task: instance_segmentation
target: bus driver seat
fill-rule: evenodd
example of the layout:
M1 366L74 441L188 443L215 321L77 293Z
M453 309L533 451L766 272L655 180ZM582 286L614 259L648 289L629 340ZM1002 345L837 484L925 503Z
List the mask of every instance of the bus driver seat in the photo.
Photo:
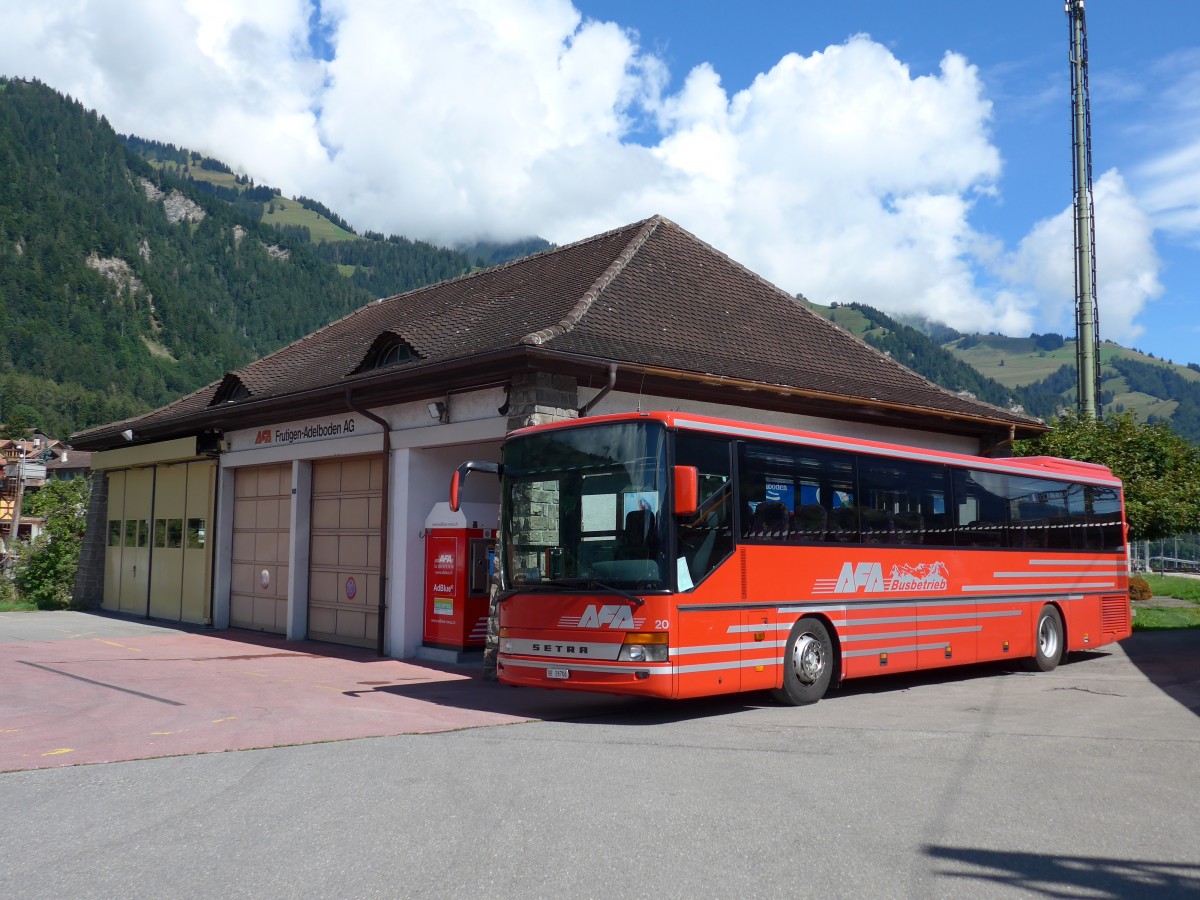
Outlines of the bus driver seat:
M657 534L653 510L644 507L627 513L624 528L618 538L618 555L623 558L632 559L646 559L656 550Z

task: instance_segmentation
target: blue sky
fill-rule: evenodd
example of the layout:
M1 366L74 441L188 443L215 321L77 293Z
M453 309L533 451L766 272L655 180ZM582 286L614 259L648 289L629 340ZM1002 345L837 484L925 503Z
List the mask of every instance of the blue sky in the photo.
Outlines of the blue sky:
M1004 160L996 197L976 203L971 222L1016 246L1034 222L1058 214L1071 197L1070 97L1068 75L1068 26L1062 0L1006 0L999 2L852 0L845 2L759 2L735 4L704 0L689 4L633 2L629 0L585 0L576 4L587 16L617 21L638 31L640 42L665 59L675 83L695 66L707 62L721 74L723 84L731 93L748 87L759 74L787 53L808 54L864 32L888 48L916 74L935 72L946 51L960 53L979 68L985 94L994 106L989 131ZM1162 189L1151 170L1155 161L1200 141L1200 5L1182 1L1148 4L1110 0L1089 0L1086 7L1090 81L1094 179L1114 167L1146 192ZM1165 225L1155 230L1153 246L1160 261L1161 295L1147 304L1138 320L1145 331L1125 343L1180 363L1200 361L1200 231L1193 220L1191 227ZM1175 199L1195 211L1197 198L1195 181ZM1105 258L1098 258L1102 322Z
M0 3L0 73L40 79L105 114L117 129L211 153L286 194L317 197L359 227L446 243L540 235L562 244L659 212L784 288L819 302L860 300L898 315L923 315L963 329L1022 334L1072 330L1071 177L1067 21L1061 0L769 2L607 2L603 0L229 0L66 0L55 4ZM1145 3L1088 0L1088 14L1101 335L1178 362L1200 362L1200 319L1195 310L1200 232L1200 14L1185 0Z

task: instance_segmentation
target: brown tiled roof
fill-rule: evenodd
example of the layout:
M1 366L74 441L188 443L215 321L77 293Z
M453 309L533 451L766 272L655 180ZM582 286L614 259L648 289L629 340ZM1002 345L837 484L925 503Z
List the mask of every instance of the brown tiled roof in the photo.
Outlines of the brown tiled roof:
M803 304L670 221L658 216L553 250L375 302L237 371L236 375L252 396L225 406L338 388L381 375L380 371L354 374L379 336L390 331L404 339L420 358L394 366L395 380L418 377L425 367L499 352L529 350L775 386L1000 425L1037 428L1036 420L943 390L807 309ZM147 415L80 434L76 439L185 418L191 420L211 404L220 380L193 394Z

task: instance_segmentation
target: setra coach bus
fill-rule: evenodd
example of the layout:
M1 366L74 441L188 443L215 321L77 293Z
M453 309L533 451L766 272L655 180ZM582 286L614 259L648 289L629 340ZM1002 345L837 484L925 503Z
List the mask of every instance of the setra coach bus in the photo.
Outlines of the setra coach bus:
M468 462L459 467L451 482L451 505L457 507L462 483L470 470L496 472L501 480L498 674L508 684L676 698L765 689L787 704L813 703L845 679L1023 657L1038 670L1052 671L1067 652L1102 646L1132 633L1122 485L1104 466L1046 457L991 459L672 412L638 412L556 422L515 431L503 443L502 463Z

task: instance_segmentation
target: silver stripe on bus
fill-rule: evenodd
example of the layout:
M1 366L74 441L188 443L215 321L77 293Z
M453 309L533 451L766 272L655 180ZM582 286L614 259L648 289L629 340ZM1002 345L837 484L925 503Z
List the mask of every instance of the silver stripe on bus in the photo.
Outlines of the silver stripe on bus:
M656 668L649 667L644 664L625 664L618 666L604 667L600 666L564 665L560 662L536 660L508 660L501 657L501 663L515 668L521 667L538 669L559 668L566 668L571 671L581 671L603 673L628 674L634 672L647 672L650 677L658 677L692 673L778 665L781 661L778 656L764 658L716 663L706 663Z
M993 572L993 578L1024 578L1053 577L1057 578L1080 577L1093 577L1103 575L1120 575L1123 570L1066 571L1039 572L1035 571L1017 572Z
M912 638L923 636L976 633L982 631L982 626L977 625L958 628L932 629L913 629L904 631L864 634L842 635L838 636L842 643L860 642L864 641Z
M1075 589L1091 588L1106 589L1115 589L1115 582L1083 582L1066 585L1053 583L1027 584L1007 586L995 585L964 585L961 590L968 591L999 591L1005 587L1010 587L1015 590L1041 590L1045 589L1052 590L1068 587ZM1032 601L1041 598L1029 597L1023 594L1015 594L1014 597ZM990 602L1006 602L1002 599L995 599Z
M1000 593L1001 585L994 585L990 587L998 593L993 597L971 597L955 596L943 598L939 597L928 597L917 600L890 601L886 598L848 601L836 604L815 600L808 603L791 603L777 608L778 614L802 614L810 612L849 612L851 608L858 609L870 607L880 610L916 609L933 606L944 607L1011 604L1017 602L1044 600L1043 596L1032 597L1019 595L1013 596L1006 596ZM1073 588L1077 586L1057 584L1044 587L1061 589L1065 587ZM1067 599L1083 599L1081 595L1070 595Z
M924 650L943 650L952 645L948 643L937 643L933 644L918 644L884 648L880 648L846 651L842 653L843 658L852 657L875 656L881 654L893 654L913 652Z
M656 667L652 664L640 663L636 664L630 663L608 666L576 664L574 660L510 659L501 655L498 662L503 666L533 668L537 669L564 668L570 671L581 671L601 673L629 674L633 672L647 672L652 676L673 675L673 667L664 666Z
M915 618L916 622L952 621L966 619L976 619L1010 617L1017 617L1023 614L1020 610L977 613L965 613L957 615L919 616ZM913 622L914 618L902 617L853 620L832 620L832 624L838 627L851 627L867 625L897 624L907 622Z
M831 619L832 624L837 627L915 622L953 621L957 620L1008 617L1019 616L1023 613L1019 610L981 612L966 610L959 614L919 615L915 617L905 616L864 619ZM758 631L789 630L792 626L793 620L774 624L742 625L728 626L727 633L746 633Z
M765 641L745 642L711 645L673 648L669 651L672 657L697 654L753 650L764 648L777 648L786 646L787 640L777 640L775 641Z
M756 667L761 666L774 666L780 664L780 656L766 658L726 662L683 665L674 667L675 671L680 674Z
M591 642L568 640L549 640L510 638L504 638L505 652L520 656L534 656L565 660L583 659L594 660L616 660L622 646L622 642Z

